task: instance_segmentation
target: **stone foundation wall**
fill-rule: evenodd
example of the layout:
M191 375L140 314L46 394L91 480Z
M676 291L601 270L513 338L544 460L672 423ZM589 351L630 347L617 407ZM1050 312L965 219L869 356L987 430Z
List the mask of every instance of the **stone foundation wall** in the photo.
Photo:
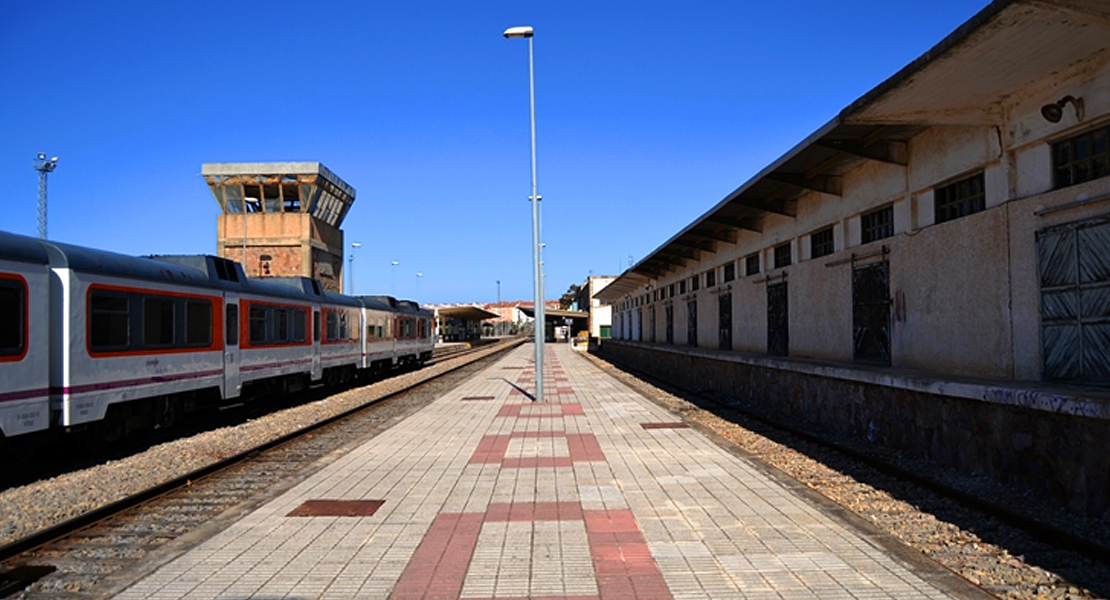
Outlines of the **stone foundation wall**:
M1086 417L877 384L744 361L738 362L700 352L691 354L682 349L606 340L595 352L676 385L726 399L738 400L751 411L801 428L869 445L971 475L982 475L1007 484L1025 487L1041 498L1066 506L1073 512L1101 518L1110 516L1110 420Z

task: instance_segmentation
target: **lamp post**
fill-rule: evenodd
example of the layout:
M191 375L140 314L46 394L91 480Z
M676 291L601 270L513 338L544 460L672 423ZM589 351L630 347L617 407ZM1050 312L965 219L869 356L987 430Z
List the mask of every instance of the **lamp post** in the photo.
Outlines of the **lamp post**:
M361 248L361 243L351 243L352 251L349 257L349 269L350 273L349 277L350 283L350 290L349 294L354 297L355 293L355 282L354 261L355 257L354 250Z
M535 86L534 81L533 41L534 29L529 26L507 28L503 35L507 38L527 38L529 46L529 79L531 130L531 159L532 193L530 199L532 204L533 254L534 280L535 350L535 373L536 377L534 401L540 402L544 401L543 388L543 368L545 324L542 275L540 261L540 242L539 203L541 198L538 192L536 166Z
M396 297L395 287L396 283L396 268L398 264L399 266L399 261L391 261L391 296Z
M416 272L416 302L418 306L420 303L420 281L423 275L423 272Z
M38 217L39 233L39 238L43 239L47 239L47 182L48 174L56 168L59 157L54 157L48 160L44 153L38 153L35 162L34 167L39 173L39 200L38 205L39 213Z

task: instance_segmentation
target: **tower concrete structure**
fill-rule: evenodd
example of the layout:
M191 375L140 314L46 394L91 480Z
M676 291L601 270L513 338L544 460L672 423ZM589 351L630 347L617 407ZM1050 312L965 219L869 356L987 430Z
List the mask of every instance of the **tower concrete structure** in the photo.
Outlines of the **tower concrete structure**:
M305 276L319 280L326 291L343 292L343 264L344 235L340 226L355 199L355 189L318 162L272 162L268 163L206 163L202 165L202 174L222 211L217 223L217 255L241 262L247 275L253 277L276 276Z

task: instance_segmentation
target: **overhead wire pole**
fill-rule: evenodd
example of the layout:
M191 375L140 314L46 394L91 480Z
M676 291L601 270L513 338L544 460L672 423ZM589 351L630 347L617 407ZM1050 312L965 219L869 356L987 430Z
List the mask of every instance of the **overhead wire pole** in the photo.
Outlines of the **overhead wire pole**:
M530 198L532 204L533 224L534 300L535 340L535 402L544 402L543 383L543 375L545 324L543 292L543 275L541 270L539 209L540 195L538 194L536 156L535 92L534 77L533 44L534 29L529 26L508 28L504 33L505 38L527 38L529 46L529 78L531 133L531 160L532 194Z
M45 153L39 153L36 158L34 167L39 173L38 223L39 227L39 238L43 239L47 239L47 182L48 174L56 168L59 157L54 157L47 161Z

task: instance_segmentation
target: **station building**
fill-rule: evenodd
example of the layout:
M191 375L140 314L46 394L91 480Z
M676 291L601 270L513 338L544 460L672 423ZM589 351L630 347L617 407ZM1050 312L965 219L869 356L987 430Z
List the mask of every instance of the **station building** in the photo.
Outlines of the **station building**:
M605 351L756 404L796 421L829 427L973 473L987 473L1042 489L1079 510L1110 515L1110 466L1104 444L1110 435L1110 197L1110 3L1079 0L996 0L919 58L835 115L830 121L707 210L596 295L613 306L613 336L622 343L604 345ZM701 352L716 362L690 363Z
M355 189L318 162L274 162L270 163L207 163L202 165L202 174L222 211L217 222L217 255L240 262L248 276L303 276L319 280L326 291L342 292L344 279L343 258L344 236L340 226L355 199Z
M597 298L597 294L617 278L613 276L597 276L589 275L580 287L574 303L578 310L588 313L588 336L593 339L607 339L611 337L612 319L612 306Z

